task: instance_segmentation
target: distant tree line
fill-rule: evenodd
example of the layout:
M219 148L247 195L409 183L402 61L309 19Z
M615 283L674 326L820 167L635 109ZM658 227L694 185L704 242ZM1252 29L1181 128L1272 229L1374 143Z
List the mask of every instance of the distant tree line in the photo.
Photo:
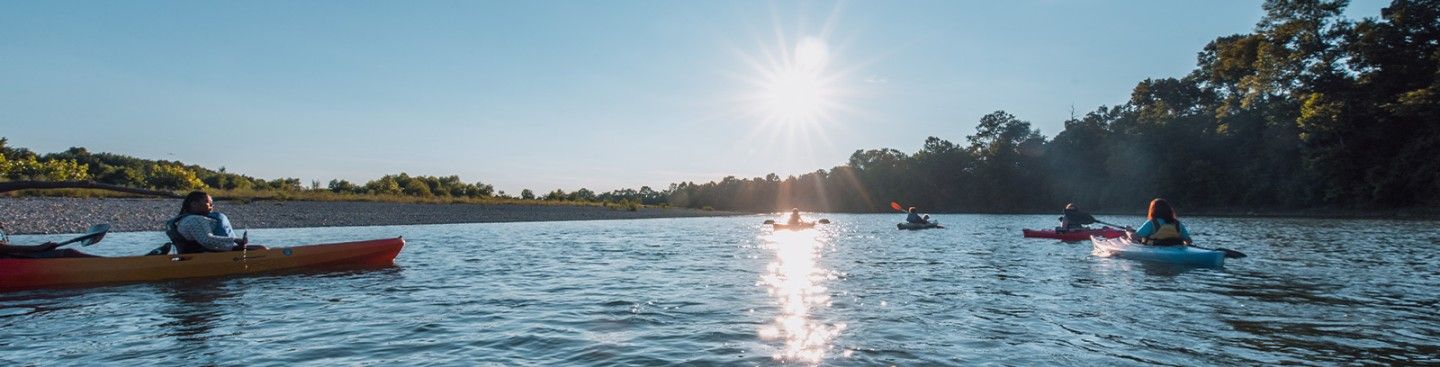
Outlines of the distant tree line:
M134 188L177 191L200 190L222 190L239 193L262 192L328 193L356 196L368 195L431 198L492 198L568 202L594 202L613 203L632 209L641 205L666 205L666 194L644 186L640 190L626 189L598 194L585 188L568 193L558 189L543 196L537 196L529 189L523 190L518 197L495 191L492 185L479 182L465 183L457 176L414 176L404 173L384 176L362 184L336 179L323 186L317 181L306 188L298 178L285 178L266 180L227 172L224 168L213 170L196 165L187 165L178 161L150 160L109 153L91 153L86 148L73 147L63 152L40 155L24 148L10 147L6 138L0 137L0 181L88 181Z
M975 133L959 144L935 137L927 138L922 149L910 155L893 149L856 150L846 165L793 177L729 178L704 184L678 183L668 190L671 205L736 210L781 210L792 207L831 211L885 211L891 201L920 204L929 210L999 212L1056 210L1067 201L1090 207L1133 209L1153 197L1165 197L1187 208L1387 208L1440 206L1440 56L1440 0L1395 0L1377 17L1352 22L1341 15L1347 1L1270 0L1262 4L1266 14L1252 33L1216 38L1198 53L1196 69L1185 77L1141 80L1126 104L1098 109L1064 122L1064 130L1049 140L1028 123L1000 110L980 118Z
M1354 21L1342 17L1345 0L1267 0L1263 5L1266 14L1252 33L1218 37L1198 53L1196 70L1181 78L1147 79L1136 84L1127 103L1102 107L1063 122L1065 129L1049 140L1027 122L1001 110L981 117L973 133L959 143L930 136L919 151L909 154L893 149L856 150L845 165L795 176L729 177L706 183L681 182L659 191L646 187L599 193L586 189L538 194L526 188L515 198L480 182L466 184L457 177L388 175L361 185L334 179L324 187L313 181L308 189L296 178L266 180L162 160L147 160L105 153L93 154L81 148L40 156L22 148L8 148L0 137L0 178L12 180L84 180L149 189L180 190L211 188L236 191L325 191L347 195L488 198L653 205L747 211L803 210L864 212L887 211L891 201L935 211L1000 212L1054 211L1068 201L1089 208L1133 209L1153 197L1165 197L1185 208L1280 209L1309 208L1392 208L1440 206L1440 16L1440 0L1394 0L1378 17Z

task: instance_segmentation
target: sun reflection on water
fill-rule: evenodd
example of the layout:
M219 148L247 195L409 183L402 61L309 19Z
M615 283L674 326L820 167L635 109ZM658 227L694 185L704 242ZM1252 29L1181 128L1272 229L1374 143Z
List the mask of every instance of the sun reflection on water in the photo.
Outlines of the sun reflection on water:
M819 266L819 260L823 254L824 246L821 231L811 229L800 231L778 230L760 237L767 249L774 251L775 258L767 267L767 272L757 284L767 288L768 293L779 305L779 313L772 323L759 328L759 336L766 340L781 340L785 345L772 357L779 361L819 363L830 348L830 342L846 328L844 323L827 324L815 318L813 313L830 306L830 297L825 283L839 278L837 273Z

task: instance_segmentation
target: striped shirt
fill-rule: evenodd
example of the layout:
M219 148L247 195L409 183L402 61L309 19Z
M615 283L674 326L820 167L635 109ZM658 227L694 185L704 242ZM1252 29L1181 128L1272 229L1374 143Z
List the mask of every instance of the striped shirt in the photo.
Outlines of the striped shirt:
M218 236L213 233L217 224L217 220L201 215L187 215L178 222L177 226L177 230L183 238L194 241L212 251L231 251L237 244L237 238L225 236Z

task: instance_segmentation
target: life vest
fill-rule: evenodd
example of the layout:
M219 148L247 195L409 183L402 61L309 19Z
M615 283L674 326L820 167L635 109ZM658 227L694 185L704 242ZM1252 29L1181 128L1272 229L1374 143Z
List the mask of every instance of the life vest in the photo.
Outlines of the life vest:
M178 226L179 222L188 216L200 214L185 213L166 222L166 234L175 246L176 252L180 254L193 253L210 252L210 249L193 240L187 239L178 231ZM213 212L203 216L217 221L212 231L216 236L233 237L233 230L226 216L217 212Z
M1152 245L1179 245L1185 242L1181 234L1178 221L1174 223L1166 223L1162 224L1158 219L1151 222L1155 227L1155 232L1148 237Z

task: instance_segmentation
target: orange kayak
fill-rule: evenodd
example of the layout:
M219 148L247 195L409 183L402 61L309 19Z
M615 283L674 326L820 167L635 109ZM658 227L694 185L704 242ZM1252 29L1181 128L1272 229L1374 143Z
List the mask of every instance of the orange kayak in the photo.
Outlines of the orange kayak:
M185 278L209 277L344 265L369 266L390 265L404 246L403 238L272 248L262 250L121 257L102 257L94 256L36 259L0 259L0 291L79 286L112 283L156 281Z

